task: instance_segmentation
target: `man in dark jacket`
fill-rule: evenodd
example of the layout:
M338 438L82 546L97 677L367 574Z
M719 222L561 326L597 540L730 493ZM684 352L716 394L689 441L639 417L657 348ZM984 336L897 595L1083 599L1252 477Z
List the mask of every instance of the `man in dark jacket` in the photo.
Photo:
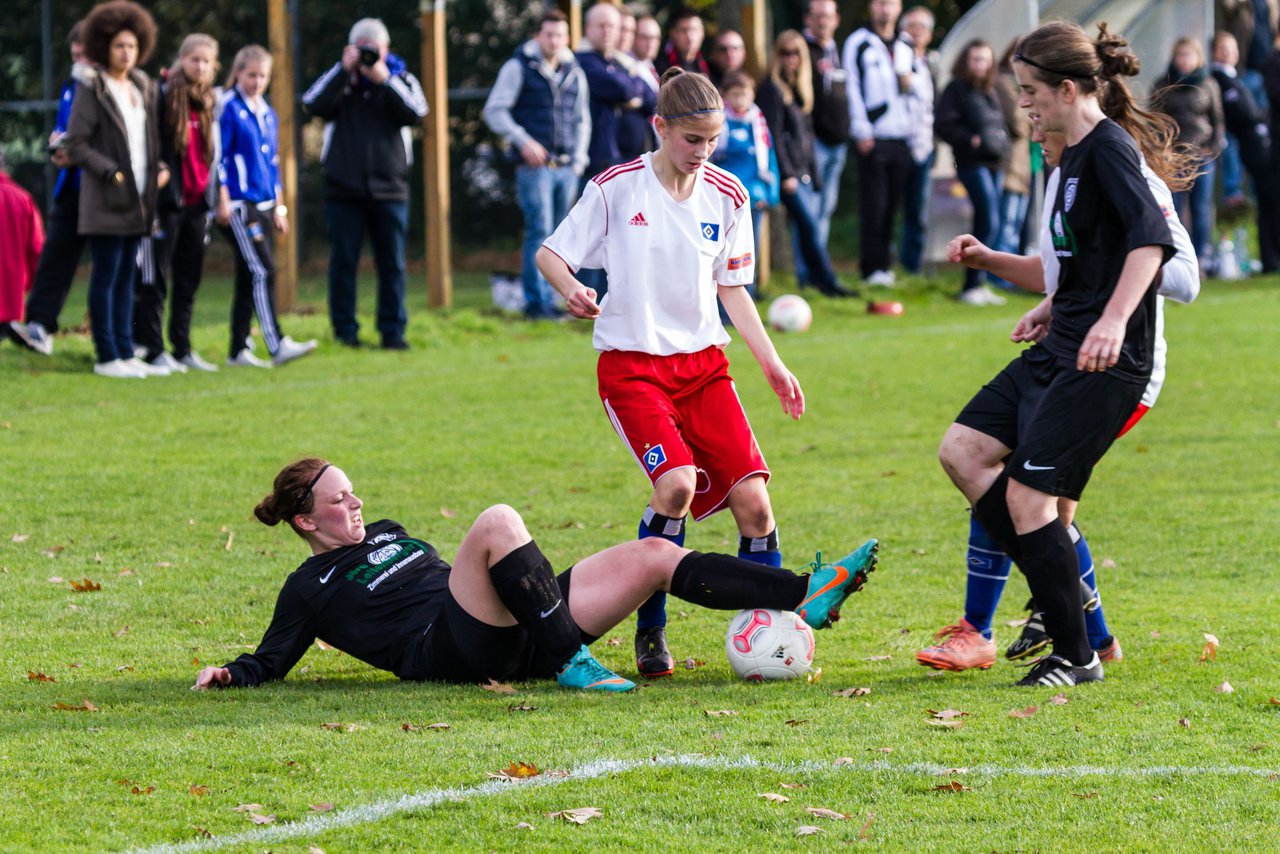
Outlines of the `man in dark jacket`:
M541 17L535 37L523 44L501 68L482 112L490 129L508 142L511 156L516 162L516 190L525 221L524 251L522 257L522 285L526 301L525 314L532 319L553 318L563 313L554 306L551 289L534 262L536 251L566 215L578 193L578 182L587 164L587 148L591 134L587 80L568 47L568 21L560 10L550 10Z
M356 275L365 228L369 230L378 276L377 325L384 349L407 350L404 334L406 325L404 249L409 207L408 172L412 157L410 128L428 113L428 105L419 84L401 58L389 52L389 32L379 19L365 18L353 25L341 60L322 75L303 96L308 111L326 120L323 158L331 256L329 278L330 318L337 341L350 347L360 346L356 313Z

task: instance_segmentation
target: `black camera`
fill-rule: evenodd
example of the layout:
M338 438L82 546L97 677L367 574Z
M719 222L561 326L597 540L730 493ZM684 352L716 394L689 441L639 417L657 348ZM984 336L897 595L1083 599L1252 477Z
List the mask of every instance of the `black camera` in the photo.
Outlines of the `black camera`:
M376 64L381 58L380 52L376 46L364 45L359 45L359 64L366 67L370 67Z

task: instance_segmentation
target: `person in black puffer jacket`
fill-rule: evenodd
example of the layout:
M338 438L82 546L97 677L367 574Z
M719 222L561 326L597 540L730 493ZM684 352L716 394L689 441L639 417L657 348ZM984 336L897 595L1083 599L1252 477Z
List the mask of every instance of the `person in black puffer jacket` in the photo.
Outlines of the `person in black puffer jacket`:
M412 155L410 128L428 114L428 105L419 84L400 57L389 52L389 33L381 20L366 17L353 25L341 60L324 73L305 94L302 101L310 112L326 120L323 154L327 216L331 249L329 280L330 317L336 339L347 346L359 347L356 313L356 273L365 229L370 233L378 275L377 325L384 349L408 349L403 335L406 327L404 253L409 204L408 173Z
M1003 184L1001 165L1009 150L1010 132L995 89L996 71L994 52L991 44L975 38L965 45L951 69L953 79L943 92L937 107L935 118L936 135L952 148L958 178L966 189L973 207L972 234L985 244L998 234L1000 201ZM971 305L1002 305L1006 300L982 284L983 272L967 267L960 299Z
M1207 260L1211 246L1213 213L1214 161L1225 145L1223 107L1219 85L1206 68L1203 48L1198 40L1184 36L1176 42L1168 70L1153 86L1152 109L1166 113L1177 123L1179 130L1177 142L1196 148L1200 157L1195 181L1190 190L1174 193L1174 200L1180 215L1190 203L1191 238L1198 258Z

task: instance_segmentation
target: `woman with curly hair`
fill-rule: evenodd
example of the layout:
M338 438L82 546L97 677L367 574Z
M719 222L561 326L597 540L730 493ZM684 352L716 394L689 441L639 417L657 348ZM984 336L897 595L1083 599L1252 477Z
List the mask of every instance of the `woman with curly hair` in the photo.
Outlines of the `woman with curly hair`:
M154 281L138 290L134 316L134 334L147 362L181 373L190 368L214 372L217 368L191 350L190 331L195 294L200 284L211 210L216 199L217 170L214 160L217 143L215 76L218 69L218 41L204 33L191 33L183 39L175 64L169 69L160 88L161 151L164 162L173 164L171 180L158 199L159 226L156 231ZM168 283L173 283L168 330L171 352L166 352L163 334L163 313Z
M135 258L140 238L150 232L155 215L157 191L168 183L168 170L161 161L155 85L137 66L149 59L156 40L156 24L147 10L129 0L115 0L95 6L83 22L84 54L97 68L88 69L74 99L66 139L68 159L82 170L78 231L88 237L93 264L89 287L89 308L96 355L95 374L115 378L136 378L169 374L168 370L134 358L132 331L134 287L137 269Z

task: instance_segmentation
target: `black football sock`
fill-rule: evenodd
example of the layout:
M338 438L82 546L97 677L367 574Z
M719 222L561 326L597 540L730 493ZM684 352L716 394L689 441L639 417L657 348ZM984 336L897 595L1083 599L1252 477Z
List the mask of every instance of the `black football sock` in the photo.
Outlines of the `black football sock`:
M1053 638L1053 651L1078 666L1088 665L1094 653L1089 645L1080 593L1078 566L1075 548L1067 529L1060 521L1055 519L1041 528L1018 537L1022 555L1019 565L1026 577L1037 607L1042 613L1046 633Z
M489 571L492 582L499 598L523 629L528 632L539 650L547 660L563 665L578 651L582 642L579 629L569 613L568 602L564 600L550 564L533 541L513 550L494 564Z
M808 576L769 567L727 555L692 551L683 558L674 570L670 591L672 595L691 603L718 610L737 610L757 607L792 611L803 601L808 589Z
M1019 538L1009 512L1006 495L1009 479L1006 469L1001 473L988 491L978 499L973 508L973 512L987 532L1012 560L1020 564L1019 556L1020 552Z

